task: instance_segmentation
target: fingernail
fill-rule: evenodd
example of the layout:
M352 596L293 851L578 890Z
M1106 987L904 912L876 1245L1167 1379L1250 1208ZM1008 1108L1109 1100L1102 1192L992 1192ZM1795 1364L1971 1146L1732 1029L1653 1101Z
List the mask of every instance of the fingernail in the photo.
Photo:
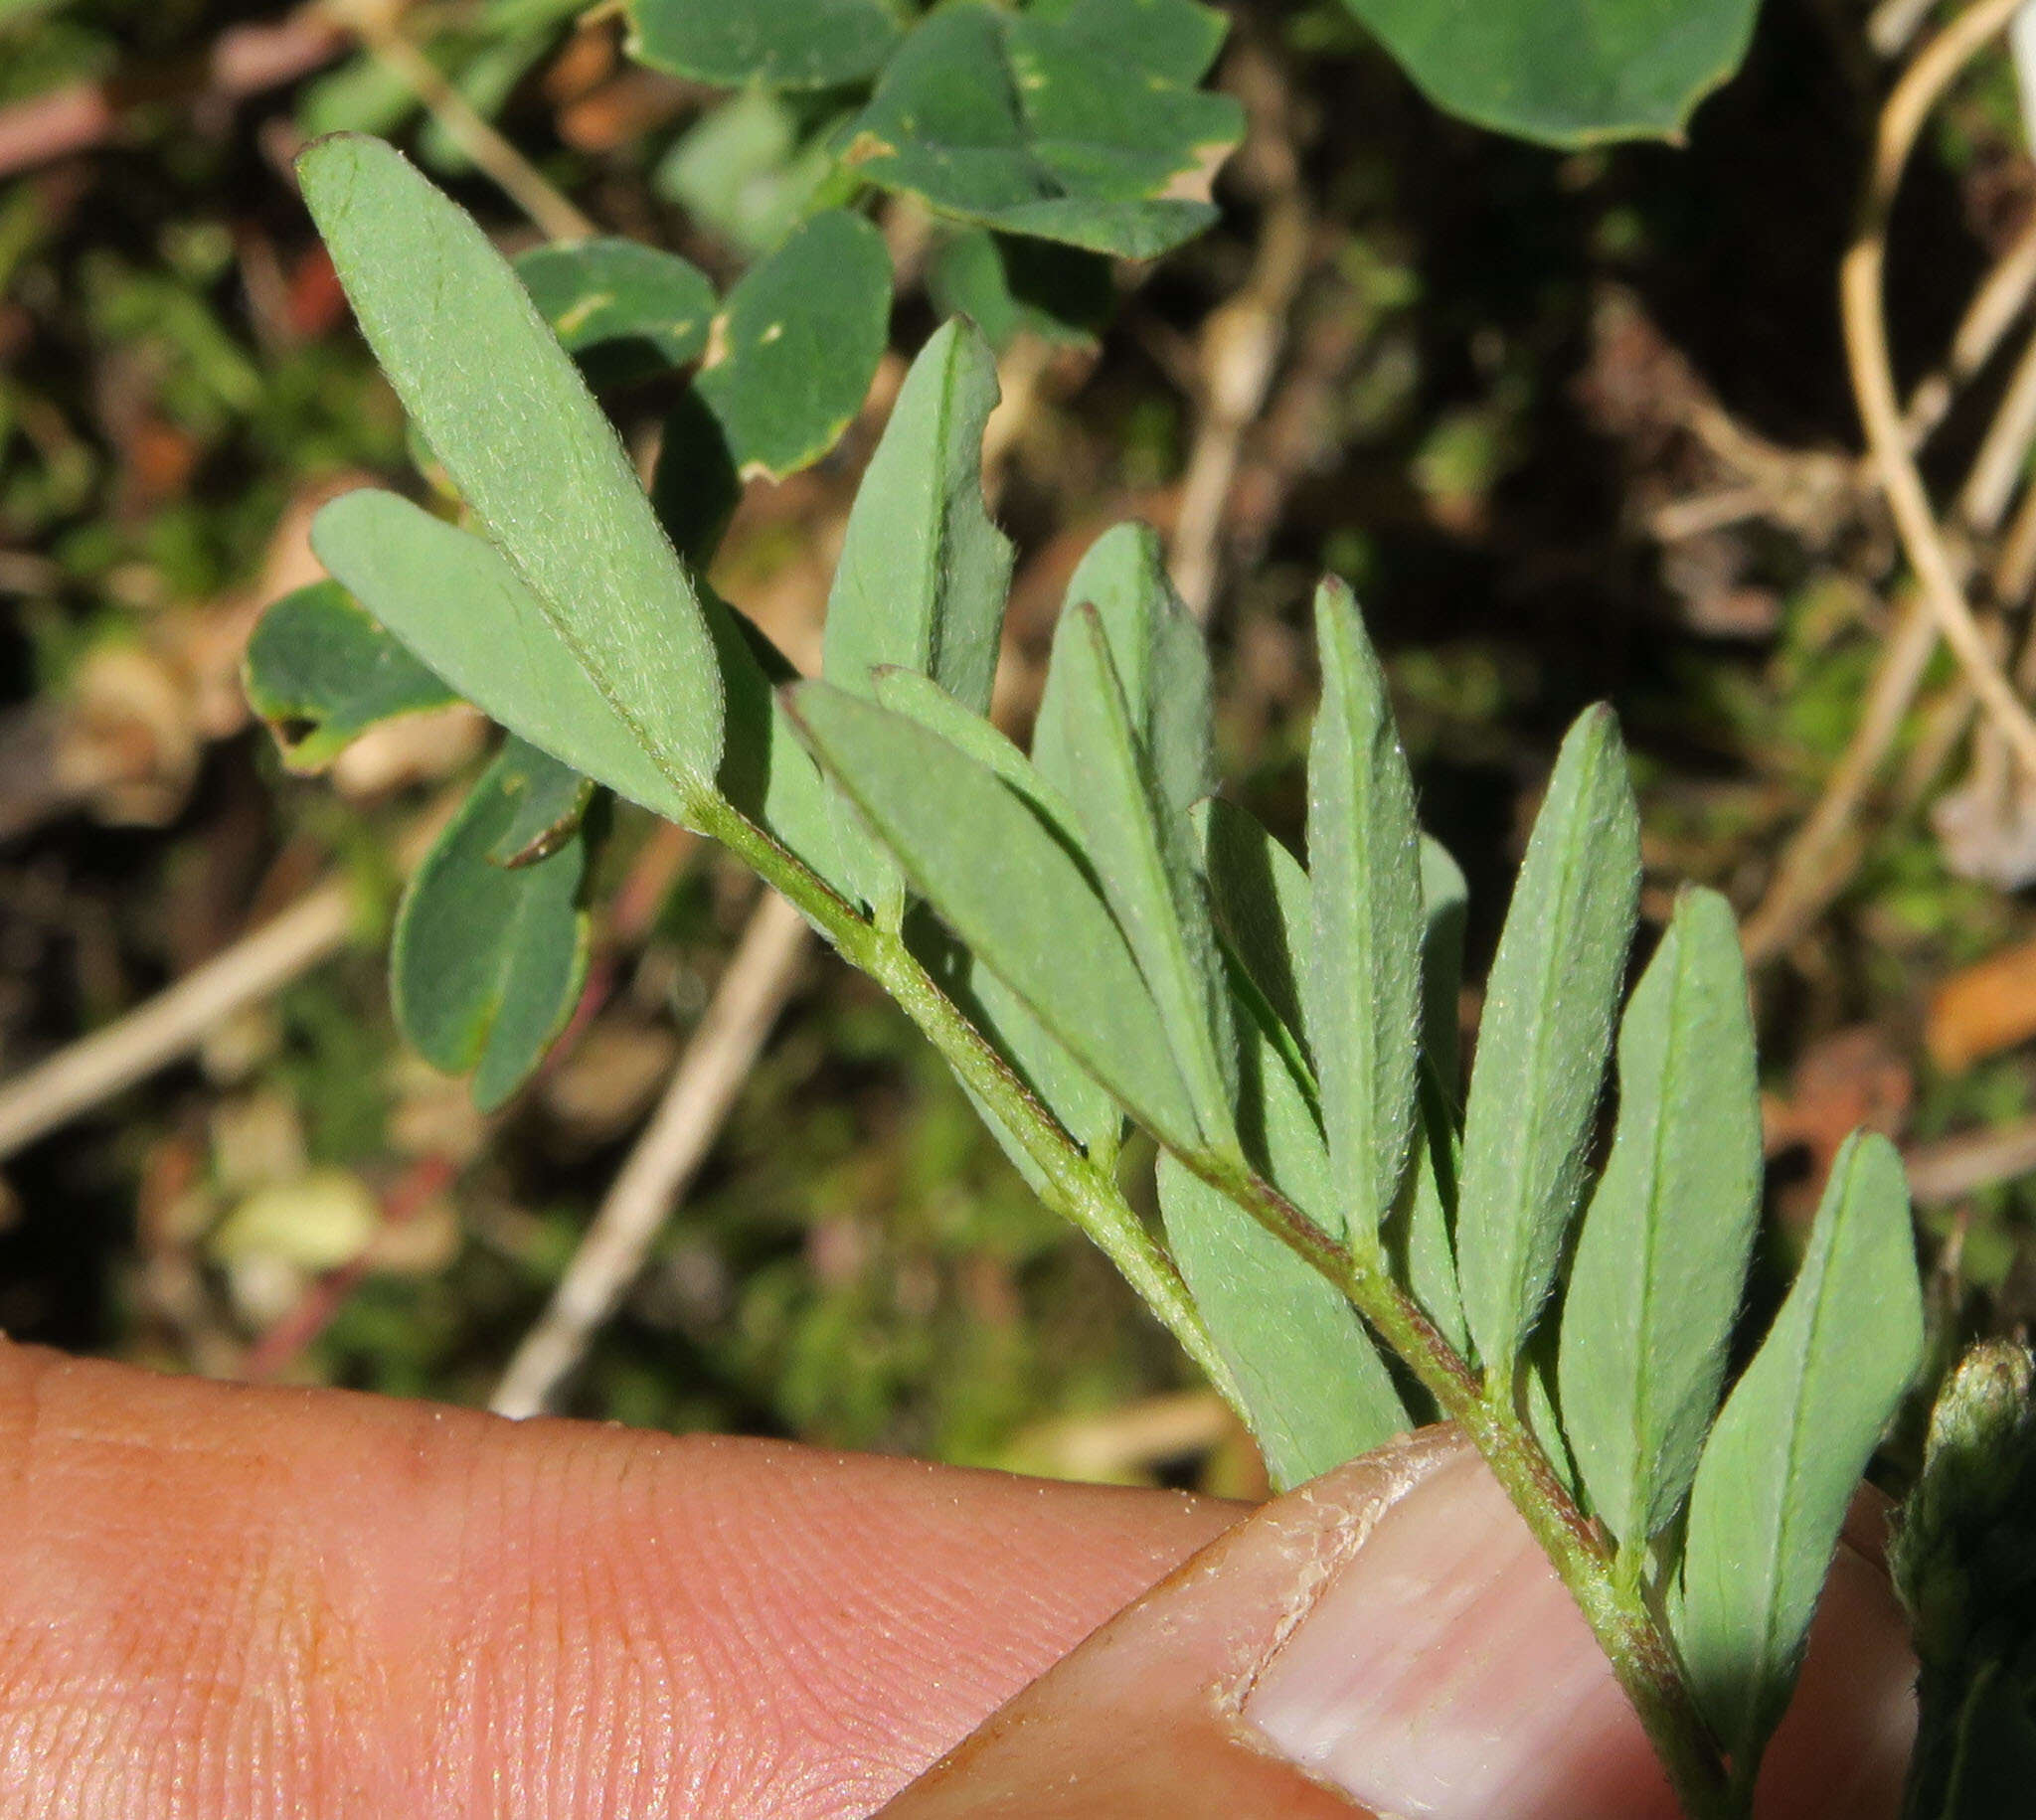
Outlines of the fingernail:
M1429 1475L1384 1513L1260 1674L1242 1715L1285 1758L1379 1814L1398 1820L1637 1820L1676 1811L1640 1728L1580 1613L1504 1495L1474 1458L1464 1456Z

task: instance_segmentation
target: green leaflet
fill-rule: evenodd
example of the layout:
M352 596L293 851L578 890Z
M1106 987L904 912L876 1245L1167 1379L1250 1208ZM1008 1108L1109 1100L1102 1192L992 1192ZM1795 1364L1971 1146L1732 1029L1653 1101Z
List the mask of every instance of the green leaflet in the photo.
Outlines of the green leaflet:
M511 810L508 825L487 854L498 867L519 868L550 858L578 834L592 804L596 786L593 780L532 745L521 745L518 764L503 780Z
M310 540L318 558L431 672L520 738L657 813L680 821L691 815L691 801L653 761L636 733L592 681L549 616L495 547L389 492L361 488L327 504L315 516Z
M980 1016L972 1018L1010 1061L1035 1093L1091 1157L1106 1161L1117 1153L1123 1115L1107 1090L1042 1026L1028 1007L992 971L972 963L953 989ZM913 671L881 667L871 674L879 704L919 723L1003 779L1029 801L1043 820L1073 845L1076 824L1072 807L1053 789L1009 740L986 719L961 707L930 678ZM995 1136L1037 1189L1037 1166L989 1108L978 1105Z
M973 0L955 0L917 25L885 69L873 96L845 133L844 161L873 184L918 195L935 210L1002 230L1130 257L1150 257L1184 242L1215 218L1211 205L1171 198L1174 182L1225 152L1242 136L1242 115L1234 100L1195 87L1223 39L1222 16L1189 0L1093 0L1011 14Z
M1489 979L1466 1110L1457 1241L1460 1279L1468 1327L1489 1372L1507 1377L1555 1276L1579 1196L1635 914L1640 867L1636 815L1616 724L1610 710L1599 706L1580 718L1565 740L1523 862Z
M1194 1105L1172 1054L1168 1032L1129 948L1081 857L1030 801L992 770L908 718L861 701L825 683L805 683L792 690L792 711L830 773L900 860L909 879L986 968L998 974L1066 1048L1167 1145L1191 1151L1204 1147Z
M1306 872L1288 850L1244 809L1219 797L1198 806L1207 883L1216 923L1249 979L1306 1056L1298 976L1306 962L1312 939L1309 881Z
M1621 137L1678 135L1698 102L1736 72L1750 41L1758 0L1483 0L1474 8L1438 5L1435 0L1344 0L1352 12L1376 33L1421 88L1438 104L1476 123L1554 145L1574 146Z
M1423 944L1423 1052L1452 1106L1460 1097L1460 1044L1458 1002L1461 984L1467 901L1467 882L1452 856L1437 841L1425 834L1421 841L1420 872L1426 928Z
M730 453L742 474L780 478L815 461L833 446L861 407L887 341L892 295L892 265L881 236L870 222L836 208L812 216L733 286L712 324L706 358L694 386L723 426Z
M563 348L578 358L594 384L620 385L698 360L705 352L716 299L712 283L698 267L678 255L626 239L600 238L538 247L518 256L513 267Z
M449 1074L472 1072L471 1093L480 1109L492 1110L525 1081L565 1024L584 984L589 952L588 920L578 902L586 867L586 843L575 833L551 857L508 870L489 857L511 829L530 771L553 763L512 738L413 876L399 908L391 953L392 992L398 1021L413 1045L434 1066Z
M272 730L285 764L293 771L321 771L351 742L380 721L451 705L460 698L423 666L336 582L324 581L301 587L271 603L251 635L243 664L243 682L251 705Z
M1185 813L1171 811L1136 735L1099 613L1084 604L1064 614L1056 635L1052 671L1060 682L1057 742L1071 789L1082 845L1163 1021L1173 1056L1190 1095L1203 1148L1232 1149L1237 1055L1231 1001L1223 980L1207 899L1193 852L1193 837Z
M1424 1064L1419 1089L1417 1118L1407 1180L1400 1199L1385 1223L1383 1235L1396 1276L1404 1282L1449 1344L1465 1361L1474 1361L1457 1276L1453 1231L1462 1151L1447 1098L1432 1068Z
M822 133L806 138L798 109L778 95L760 88L746 88L707 111L677 139L652 173L653 188L666 200L684 208L695 223L750 258L761 256L775 248L814 207L824 187L830 195L841 183Z
M1563 1419L1594 1509L1623 1550L1639 1551L1681 1508L1716 1405L1760 1210L1763 1173L1761 1115L1747 981L1732 910L1716 893L1688 890L1627 1007L1618 1039L1618 1118L1610 1158L1583 1220L1566 1294L1558 1361Z
M373 139L341 135L315 143L298 161L302 190L368 340L416 423L476 517L594 683L684 796L708 791L723 755L723 704L713 637L690 579L673 552L610 425L510 268L471 221L391 148Z
M855 499L829 596L825 625L824 675L852 693L870 695L873 670L885 665L930 676L960 708L982 714L990 704L1012 563L1012 547L987 517L981 494L981 434L998 396L994 359L979 333L964 323L947 323L936 332L914 363ZM903 915L904 892L895 865L879 852L869 876L853 880L885 925L896 927Z
M1166 578L1156 532L1143 524L1125 523L1104 532L1087 552L1069 582L1032 741L1034 760L1074 798L1086 789L1086 775L1068 742L1068 676L1059 658L1063 632L1072 628L1074 608L1087 604L1096 610L1120 685L1136 743L1145 753L1162 801L1178 815L1212 791L1216 781L1211 729L1212 681L1205 637Z
M1023 331L1060 346L1093 348L1115 303L1110 263L1103 255L1052 242L1000 235L979 227L964 227L941 241L926 273L930 297L942 315L967 315L1000 354Z
M499 724L574 768L668 819L692 823L695 805L651 759L637 734L587 676L572 650L500 554L490 545L386 492L363 488L330 503L314 519L311 545L320 559L424 664ZM717 663L729 682L727 695L734 738L719 782L731 801L830 881L837 875L832 804L817 771L774 701L771 684L755 651L764 641L727 608L709 600Z
M981 335L968 324L951 322L939 328L914 363L855 499L829 598L825 630L825 675L851 692L868 693L870 672L880 664L915 671L933 679L958 705L980 714L989 709L1012 560L1012 548L984 511L981 487L981 433L999 397L994 360Z
M1368 1451L1412 1425L1386 1369L1355 1310L1326 1279L1283 1242L1172 1156L1160 1156L1157 1183L1169 1249L1220 1352L1232 1368L1244 1405L1240 1411L1262 1448L1274 1490L1287 1490ZM1283 1065L1268 1050L1268 1067L1283 1076ZM1326 1171L1326 1155L1317 1150L1316 1163Z
M730 86L756 84L766 89L809 89L842 85L873 75L883 65L901 35L897 9L881 0L630 0L630 56L642 64L702 83Z
M1671 1609L1677 1640L1702 1705L1746 1786L1792 1691L1808 1630L1844 1517L1861 1474L1919 1364L1923 1345L1922 1307L1903 1166L1894 1146L1878 1134L1856 1133L1839 1151L1801 1268L1758 1354L1730 1394L1699 1459L1691 1495L1679 1598Z
M1308 1039L1315 1061L1334 1186L1351 1241L1363 1251L1397 1198L1412 1139L1423 997L1420 848L1411 776L1394 725L1385 680L1346 585L1332 579L1317 589L1315 613L1323 689L1309 749L1307 831L1312 935L1299 981Z

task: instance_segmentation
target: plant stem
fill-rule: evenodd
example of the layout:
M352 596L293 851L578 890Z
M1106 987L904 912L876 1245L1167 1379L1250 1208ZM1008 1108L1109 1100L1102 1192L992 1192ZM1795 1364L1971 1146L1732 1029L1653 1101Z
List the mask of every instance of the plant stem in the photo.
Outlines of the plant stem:
M1383 1255L1354 1256L1256 1175L1217 1165L1206 1177L1333 1282L1436 1399L1444 1415L1462 1425L1564 1582L1605 1651L1690 1820L1739 1820L1751 1795L1730 1782L1715 1739L1693 1701L1673 1647L1638 1587L1624 1583L1604 1537L1579 1506L1512 1403L1508 1384L1487 1389L1386 1267Z
M781 846L725 804L707 803L700 809L701 830L722 841L807 916L847 961L884 988L971 1090L1025 1150L1047 1179L1047 1204L1095 1241L1231 1406L1243 1413L1243 1400L1233 1372L1217 1348L1172 1260L1126 1202L1112 1172L1089 1157L933 980L900 934L873 925Z
M1673 1648L1638 1588L1623 1583L1602 1535L1583 1513L1506 1394L1491 1394L1385 1266L1383 1254L1356 1258L1234 1157L1206 1156L1183 1159L1337 1286L1474 1443L1570 1591L1603 1647L1691 1820L1739 1820L1748 1796L1729 1782L1719 1751L1682 1676ZM934 981L899 934L874 926L784 848L725 804L707 803L700 816L702 830L723 841L808 917L845 958L886 990L1044 1173L1053 1206L1096 1241L1234 1408L1240 1404L1237 1387L1174 1265L1123 1198L1114 1178L1088 1157Z

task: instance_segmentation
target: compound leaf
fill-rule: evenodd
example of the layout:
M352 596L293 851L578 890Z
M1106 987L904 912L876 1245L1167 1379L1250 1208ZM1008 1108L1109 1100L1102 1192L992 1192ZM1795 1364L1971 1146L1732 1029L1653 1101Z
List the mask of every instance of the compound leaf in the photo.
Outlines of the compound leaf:
M895 7L876 0L631 0L629 55L641 64L698 82L729 86L756 84L766 89L808 89L838 86L869 77L881 68L902 34Z
M1307 830L1312 935L1299 983L1310 1046L1315 1060L1336 1195L1353 1241L1364 1245L1397 1198L1412 1139L1423 999L1420 848L1411 775L1399 742L1382 672L1346 585L1330 579L1316 592L1315 615L1323 686L1309 750Z
M272 730L285 764L294 771L321 771L350 743L380 721L452 705L460 699L333 580L302 586L269 605L250 637L242 671L250 703Z
M1692 1489L1679 1598L1673 1608L1677 1640L1702 1706L1746 1785L1792 1690L1809 1628L1845 1515L1861 1474L1922 1359L1923 1315L1903 1164L1891 1142L1876 1133L1854 1133L1833 1165L1801 1268L1760 1350L1730 1394L1700 1456Z
M1564 1425L1596 1513L1625 1550L1638 1550L1676 1514L1689 1485L1717 1401L1761 1204L1762 1126L1747 979L1731 908L1714 892L1686 891L1625 1012L1618 1040L1618 1116L1611 1155L1581 1225L1566 1295L1558 1360Z
M1175 1062L1166 1027L1125 940L1084 861L1029 794L916 722L823 683L805 683L792 690L792 711L825 766L901 862L908 879L987 969L997 974L1062 1044L1165 1143L1192 1151L1202 1141L1193 1101Z
M705 352L717 297L707 275L685 258L633 241L606 237L535 248L517 257L513 267L563 348L576 356L595 384L620 385L698 360Z
M1758 0L1499 0L1470 7L1438 5L1435 0L1345 0L1351 11L1371 29L1436 104L1477 123L1545 143L1569 147L1621 137L1677 135L1698 102L1735 72L1750 42Z
M863 403L887 341L892 295L892 266L882 238L870 222L835 208L805 220L769 256L743 274L712 321L706 358L695 382L696 391L723 425L730 453L742 474L781 478L815 461L834 445Z
M297 164L303 192L367 338L422 434L479 521L594 684L684 795L710 791L723 751L723 704L715 642L695 589L660 526L612 427L516 277L474 223L389 146L372 139L342 134L311 146Z
M1579 1198L1637 904L1639 861L1636 813L1616 725L1610 710L1599 706L1582 716L1566 737L1531 836L1491 971L1467 1103L1457 1241L1460 1281L1468 1327L1489 1372L1509 1373L1550 1289Z
M586 842L576 833L548 858L509 870L490 858L512 826L532 769L552 762L511 738L413 876L399 909L391 952L392 993L399 1025L424 1058L449 1075L472 1072L471 1094L484 1111L499 1105L527 1078L568 1020L584 984L589 952L588 919L578 901L586 869Z
M1131 257L1151 257L1194 236L1215 217L1208 203L1176 199L1175 185L1223 155L1242 135L1242 114L1233 100L1194 87L1223 36L1222 16L1189 0L1076 0L1075 4L1012 14L971 0L956 0L921 22L890 61L867 107L849 127L843 159L873 184L917 195L938 211L1006 231Z

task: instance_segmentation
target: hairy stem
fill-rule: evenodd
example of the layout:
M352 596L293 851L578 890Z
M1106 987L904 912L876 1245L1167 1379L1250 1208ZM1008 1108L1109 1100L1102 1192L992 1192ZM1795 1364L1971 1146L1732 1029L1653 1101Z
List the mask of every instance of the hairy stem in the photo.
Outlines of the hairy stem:
M1174 1264L1126 1201L1112 1171L1090 1158L934 981L901 936L869 922L788 852L726 805L707 804L700 815L703 831L722 841L812 921L846 960L884 987L965 1083L1019 1141L1047 1180L1047 1204L1094 1241L1232 1407L1241 1411L1244 1405L1233 1372L1217 1348Z

